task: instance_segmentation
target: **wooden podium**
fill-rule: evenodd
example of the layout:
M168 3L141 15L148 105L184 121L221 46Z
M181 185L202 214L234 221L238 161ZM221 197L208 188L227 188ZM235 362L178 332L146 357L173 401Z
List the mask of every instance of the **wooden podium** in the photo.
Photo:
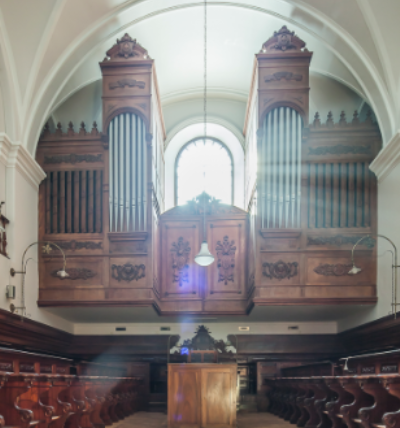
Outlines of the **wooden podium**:
M193 363L189 364L168 364L168 428L231 428L236 427L236 392L237 364L214 364Z

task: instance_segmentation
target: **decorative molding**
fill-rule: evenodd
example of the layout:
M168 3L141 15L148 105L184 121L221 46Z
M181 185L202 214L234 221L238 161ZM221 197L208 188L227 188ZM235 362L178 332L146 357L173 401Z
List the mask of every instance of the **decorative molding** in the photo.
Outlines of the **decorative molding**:
M301 81L304 77L300 74L298 74L286 71L281 71L275 73L271 75L266 75L263 80L267 83L273 81L279 81L284 78L288 81L293 80L297 81Z
M218 260L217 264L219 272L218 282L224 282L225 285L227 285L229 281L234 281L235 255L236 248L234 240L229 242L228 236L224 236L223 241L217 241L216 249Z
M400 129L384 147L383 147L370 165L370 169L374 172L378 179L381 183L386 177L390 175L393 170L400 164Z
M145 277L145 264L136 265L132 265L131 263L127 263L123 265L119 265L113 264L111 267L111 276L119 282L122 280L129 282L133 280L139 281L138 280Z
M13 372L13 363L11 362L0 362L0 371L7 372Z
M15 168L34 188L36 190L41 182L46 176L45 172L35 160L24 146L12 143L6 133L0 133L0 162L6 165L7 168Z
M123 88L126 86L131 87L129 88L135 87L139 87L137 88L144 89L145 87L145 82L143 81L138 81L134 79L130 79L126 78L125 79L121 79L116 82L113 82L109 83L109 89L111 90L119 88Z
M73 240L71 241L56 241L57 245L61 247L64 250L69 250L73 251L83 249L91 250L102 249L102 242L88 241L77 241Z
M294 32L289 31L287 27L283 26L278 32L274 32L274 35L263 44L261 53L279 51L283 52L296 50L301 52L306 45L300 38L296 36Z
M285 262L281 260L275 263L270 263L266 262L262 264L263 270L263 275L271 279L275 278L279 280L285 279L285 278L289 279L294 276L298 275L298 262Z
M381 373L398 373L398 365L396 364L385 364L381 366Z
M173 282L178 282L180 287L182 287L183 283L189 283L188 269L189 270L188 260L191 249L188 241L185 242L183 237L179 237L177 242L172 243L172 249L170 250L172 254Z
M9 154L11 150L12 146L12 143L7 134L3 133L0 133L0 163L1 163L5 166L7 166Z
M318 274L318 275L329 276L344 276L349 275L348 271L352 268L352 264L320 264L320 265L315 268L314 267L314 272Z
M51 276L61 280L86 280L95 276L96 272L92 271L91 269L83 268L67 268L66 271L67 272L69 276L67 277L61 277L57 274L60 269L55 270L51 272Z
M88 163L101 162L103 161L102 154L76 154L71 154L59 155L49 156L45 156L44 161L45 164L54 164L67 163L74 164L84 162Z
M339 144L341 145L329 146L309 147L309 155L340 155L344 154L365 155L371 155L371 146L357 146L353 145L351 146L345 145Z
M362 238L362 236L352 236L338 235L334 236L307 236L307 246L316 245L327 245L340 246L349 244L354 245L358 240ZM367 247L371 249L375 247L376 240L371 237L368 237L359 244Z

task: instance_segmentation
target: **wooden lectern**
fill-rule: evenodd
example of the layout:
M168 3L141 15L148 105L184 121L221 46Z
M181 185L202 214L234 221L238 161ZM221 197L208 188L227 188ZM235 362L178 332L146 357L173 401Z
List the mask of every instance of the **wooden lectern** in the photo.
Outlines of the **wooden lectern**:
M168 364L168 428L231 428L236 427L236 402L237 364L214 364L193 363L189 364Z

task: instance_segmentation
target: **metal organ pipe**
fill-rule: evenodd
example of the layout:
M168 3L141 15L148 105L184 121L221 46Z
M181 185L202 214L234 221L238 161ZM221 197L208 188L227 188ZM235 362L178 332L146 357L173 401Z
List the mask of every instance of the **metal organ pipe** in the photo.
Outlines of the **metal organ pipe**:
M262 160L260 164L264 170L260 177L263 183L260 183L262 196L261 225L265 228L300 228L301 172L301 148L302 120L297 111L288 107L280 107L271 111L266 117L263 124L263 134L261 152Z
M109 166L110 173L109 198L110 220L110 232L133 232L146 230L146 195L147 179L146 175L147 149L145 138L145 126L143 120L135 114L126 113L115 117L109 125L110 146L109 155L110 153Z

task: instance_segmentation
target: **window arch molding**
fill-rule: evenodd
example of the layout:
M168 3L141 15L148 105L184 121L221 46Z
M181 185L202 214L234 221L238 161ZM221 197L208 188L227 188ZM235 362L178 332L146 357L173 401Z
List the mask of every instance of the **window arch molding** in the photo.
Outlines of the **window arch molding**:
M169 141L165 150L165 210L175 207L175 169L176 159L182 148L189 142L200 138L204 138L204 124L200 122L196 122L183 127L167 140ZM227 127L217 123L207 122L207 134L208 138L217 140L226 146L232 157L232 163L234 172L233 183L233 204L238 207L244 209L244 152L243 147L239 139L232 130Z
M174 172L174 205L177 206L178 204L178 177L177 170L181 157L183 153L190 145L200 141L204 140L204 136L200 136L192 139L182 146L179 151L175 159ZM235 185L234 180L235 172L234 162L232 154L228 147L223 142L216 138L207 136L205 139L213 142L218 144L223 147L226 151L228 155L231 162L231 193L230 204L234 204L234 194ZM198 195L193 195L194 197Z

